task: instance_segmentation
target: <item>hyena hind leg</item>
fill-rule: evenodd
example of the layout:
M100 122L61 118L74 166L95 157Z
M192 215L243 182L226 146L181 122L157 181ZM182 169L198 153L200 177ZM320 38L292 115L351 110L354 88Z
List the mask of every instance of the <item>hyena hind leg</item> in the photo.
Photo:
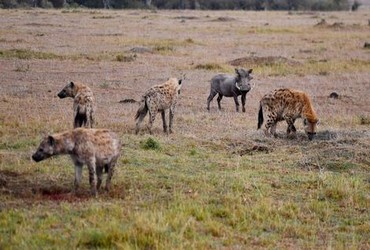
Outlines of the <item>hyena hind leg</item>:
M154 110L150 110L149 113L149 118L148 129L150 134L152 134L152 127L155 120L156 116L158 112L159 111Z
M266 123L264 131L266 136L270 136L272 135L276 137L276 121L269 119Z

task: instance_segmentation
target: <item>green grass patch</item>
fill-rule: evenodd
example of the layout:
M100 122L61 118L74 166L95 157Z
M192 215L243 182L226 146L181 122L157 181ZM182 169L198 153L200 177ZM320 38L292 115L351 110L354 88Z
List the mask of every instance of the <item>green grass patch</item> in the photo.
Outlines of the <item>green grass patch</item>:
M290 63L288 62L284 63L278 62L274 63L251 65L241 65L247 67L252 67L256 73L269 76L280 76L297 75L301 76L310 75L326 75L338 73L349 72L365 72L369 69L370 65L370 61L366 61L357 59L350 59L352 60L342 61L337 60L331 61L325 61L309 60L303 63Z
M160 150L161 148L160 143L158 141L151 137L150 137L146 140L141 142L141 147L146 150Z

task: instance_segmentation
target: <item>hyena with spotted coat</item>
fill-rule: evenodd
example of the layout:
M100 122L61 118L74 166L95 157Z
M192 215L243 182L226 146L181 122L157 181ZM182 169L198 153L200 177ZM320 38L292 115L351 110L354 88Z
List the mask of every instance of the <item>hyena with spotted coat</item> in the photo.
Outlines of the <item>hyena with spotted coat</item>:
M316 126L318 119L316 114L312 106L310 99L307 94L301 91L289 89L278 89L266 95L260 100L260 105L258 117L258 129L261 128L264 121L264 115L267 119L264 131L267 136L271 134L276 136L276 126L277 122L285 120L288 124L287 133L288 135L292 134L295 135L296 129L294 123L297 118L303 118L305 127L305 131L311 141L316 133Z
M142 97L139 108L137 112L135 117L136 123L136 135L140 131L140 126L148 111L149 111L149 122L148 126L150 134L152 133L152 126L156 116L158 112L162 112L161 113L163 124L163 129L166 134L167 132L167 127L165 115L165 111L169 108L169 133L173 132L172 130L173 120L175 109L180 92L182 80L178 80L177 78L171 78L164 83L160 85L156 85L147 90Z
M86 164L89 171L89 179L91 191L91 194L95 196L102 183L102 179L103 171L108 174L107 176L105 189L108 191L118 158L120 154L121 146L120 140L116 134L106 129L96 129L79 128L72 130L57 134L50 135L44 138L40 144L37 150L32 156L33 160L37 162L44 160L55 155L69 154L74 162L75 168L75 175L74 190L76 193L80 185L82 174L82 167Z
M94 96L92 91L89 87L82 83L78 82L70 82L58 93L58 97L62 99L68 97L74 98L73 108L74 112L74 128L81 127L93 128L95 120L94 116L95 110L95 101Z

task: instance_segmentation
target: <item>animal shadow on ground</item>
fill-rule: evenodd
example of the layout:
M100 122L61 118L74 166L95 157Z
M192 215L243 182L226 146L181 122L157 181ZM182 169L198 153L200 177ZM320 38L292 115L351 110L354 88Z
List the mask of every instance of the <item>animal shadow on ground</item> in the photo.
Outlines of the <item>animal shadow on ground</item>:
M77 194L72 192L73 186L73 178L64 179L59 176L51 178L45 175L37 175L33 173L20 173L9 170L0 170L0 194L12 198L24 200L25 204L30 203L47 201L56 202L78 202L92 198L89 192L88 183L85 187L81 187ZM116 198L124 199L125 193L121 191L123 189L113 184L109 193L101 189L99 193L99 197Z

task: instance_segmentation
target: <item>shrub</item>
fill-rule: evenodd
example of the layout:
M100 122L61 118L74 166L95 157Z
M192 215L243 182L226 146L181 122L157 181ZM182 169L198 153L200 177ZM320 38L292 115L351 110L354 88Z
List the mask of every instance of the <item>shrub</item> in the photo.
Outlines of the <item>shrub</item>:
M149 137L145 142L144 140L141 144L141 147L146 150L157 150L161 149L161 147L158 141L157 141L151 137Z

